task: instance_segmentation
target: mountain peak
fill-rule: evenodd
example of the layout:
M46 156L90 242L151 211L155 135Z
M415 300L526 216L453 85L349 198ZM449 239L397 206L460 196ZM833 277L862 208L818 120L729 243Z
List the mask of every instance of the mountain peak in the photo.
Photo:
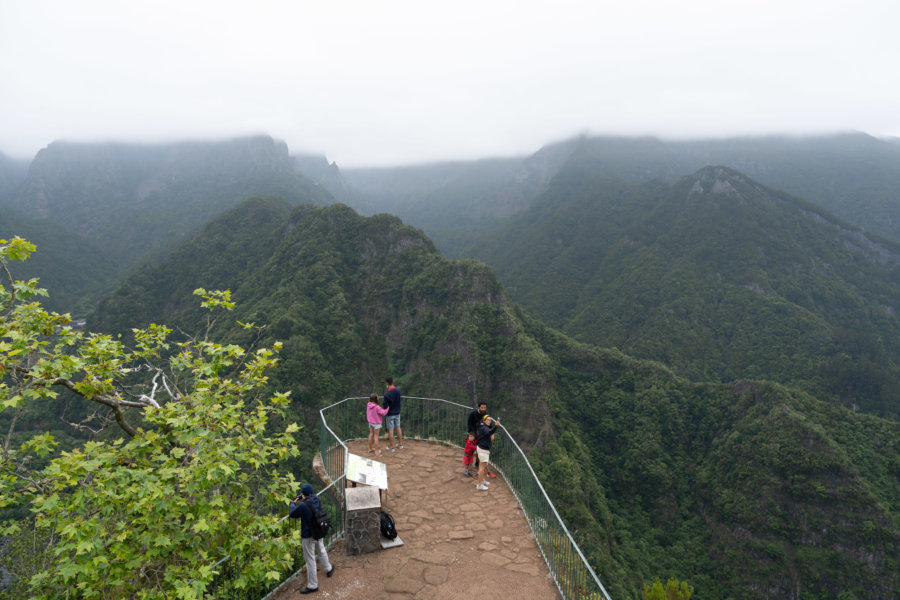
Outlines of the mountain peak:
M724 195L739 199L743 196L737 189L748 186L757 187L756 184L738 172L723 166L708 166L698 170L690 179L694 182L689 192L689 197L712 195Z

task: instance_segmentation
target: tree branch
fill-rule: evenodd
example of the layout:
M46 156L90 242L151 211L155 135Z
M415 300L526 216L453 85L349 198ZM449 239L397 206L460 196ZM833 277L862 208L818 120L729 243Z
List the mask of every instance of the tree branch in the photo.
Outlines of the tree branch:
M17 296L13 278L6 265L4 262L0 261L0 267L2 267L10 286L10 297L3 309L1 313L5 314L9 312L15 304Z
M59 377L46 380L46 385L63 387L70 390L77 395L85 399L108 407L113 411L116 421L123 430L131 437L135 437L137 432L125 419L122 407L146 407L149 403L145 401L132 401L124 400L116 394L112 395L86 395L77 389L75 382L66 378ZM17 365L15 371L22 374L28 379L33 377L29 369Z

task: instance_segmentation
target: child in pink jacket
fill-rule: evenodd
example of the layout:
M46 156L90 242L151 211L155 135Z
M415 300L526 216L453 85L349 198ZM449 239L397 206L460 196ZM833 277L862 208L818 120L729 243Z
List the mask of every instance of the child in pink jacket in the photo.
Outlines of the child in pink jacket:
M368 446L369 452L378 455L382 454L379 448L379 430L381 429L383 420L389 409L381 407L378 402L378 398L377 394L371 394L366 409L367 420L369 425L369 431Z

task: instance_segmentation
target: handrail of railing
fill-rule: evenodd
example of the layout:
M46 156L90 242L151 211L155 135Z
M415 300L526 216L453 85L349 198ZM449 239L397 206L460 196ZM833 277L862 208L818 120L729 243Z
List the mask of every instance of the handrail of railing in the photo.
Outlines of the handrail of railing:
M610 600L608 593L584 555L566 527L564 522L546 492L538 477L524 453L515 440L505 427L501 426L508 436L509 441L515 447L531 474L535 483L552 511L553 515L562 528L566 537L576 552L590 576L596 583L604 597L608 600ZM537 540L539 534L535 530L533 519L528 519L532 532ZM549 559L545 553L543 545L538 542L545 559L549 564ZM514 494L519 499L518 493L515 487L509 485Z
M491 463L504 478L522 508L536 541L561 594L567 600L591 600L610 597L566 527L524 453L507 429L501 424L504 435L498 436L491 451ZM401 427L406 438L421 439L461 446L465 436L465 422L471 407L440 399L403 396ZM367 437L367 426L364 416L366 397L350 397L321 409L322 424L321 453L323 466L329 478L333 478L336 471L345 476L348 449L344 442Z

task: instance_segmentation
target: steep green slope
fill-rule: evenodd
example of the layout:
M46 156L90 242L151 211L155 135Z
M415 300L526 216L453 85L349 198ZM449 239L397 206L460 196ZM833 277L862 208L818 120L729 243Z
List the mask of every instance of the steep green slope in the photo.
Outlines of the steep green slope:
M209 225L204 233L174 252L162 265L147 267L104 300L87 324L92 328L126 332L132 327L157 319L193 331L202 313L190 307L190 291L196 287L233 289L238 320L269 325L263 339L282 339L285 344L281 382L293 390L298 405L316 409L338 397L370 391L388 372L404 373L405 391L456 395L465 390L467 400L489 396L497 403L542 404L542 388L535 383L548 376L537 349L514 335L518 325L509 302L492 273L483 264L472 261L448 261L439 255L431 242L418 231L385 214L364 219L345 206L335 205L321 210L305 204L286 214L286 204L252 199ZM221 331L220 335L245 335L236 331Z
M94 308L95 299L111 290L117 282L115 276L120 268L115 258L101 247L74 234L64 226L50 219L34 219L26 217L16 211L0 208L0 240L18 236L37 244L38 250L27 262L10 264L8 268L15 278L24 280L37 277L42 287L53 290L53 294L43 302L47 308L62 313L68 312L77 317L82 317Z
M636 597L634 586L655 576L689 579L702 598L806 597L811 598L892 598L898 585L898 515L900 487L896 474L900 461L900 423L853 413L771 383L741 381L731 385L690 383L658 365L634 360L617 353L574 343L538 325L530 331L553 359L559 379L555 427L560 434L541 451L540 475L566 517L614 597Z
M293 390L294 406L312 427L319 407L345 396L365 394L388 372L398 377L406 394L437 396L468 403L483 397L529 451L547 489L614 598L639 598L642 582L672 575L695 584L697 597L717 599L771 596L889 598L900 585L900 482L900 431L898 423L852 412L777 385L762 382L692 383L660 365L575 341L526 316L510 302L492 272L479 262L444 260L421 233L384 214L364 219L345 206L289 208L281 203L253 199L219 219L160 266L126 282L101 308L90 324L117 331L152 320L171 323L193 332L200 316L180 297L194 287L232 287L239 319L272 324L262 336L284 340L283 362L275 386ZM218 335L247 343L246 333L220 328ZM307 457L315 450L317 428L310 428L304 451ZM145 302L141 311L122 311L137 298ZM164 288L155 285L167 276L173 281Z
M631 354L661 361L694 378L718 380L759 377L804 385L809 390L879 414L900 415L896 397L900 387L900 319L900 245L870 236L811 204L767 188L730 169L708 167L670 187L660 183L631 186L594 175L593 158L584 153L568 164L532 208L516 217L472 252L494 266L513 297L535 316L583 341L618 347Z
M98 310L88 321L88 327L94 329L109 329L117 322L125 332L132 327L146 324L152 315L166 315L179 311L191 311L191 318L197 320L202 314L192 296L192 291L200 286L210 289L236 289L272 244L273 232L284 223L291 211L291 204L279 199L253 199L244 202L206 226L201 234L176 252L161 265L148 264L143 266L112 294L102 300ZM179 325L194 321L183 320Z

